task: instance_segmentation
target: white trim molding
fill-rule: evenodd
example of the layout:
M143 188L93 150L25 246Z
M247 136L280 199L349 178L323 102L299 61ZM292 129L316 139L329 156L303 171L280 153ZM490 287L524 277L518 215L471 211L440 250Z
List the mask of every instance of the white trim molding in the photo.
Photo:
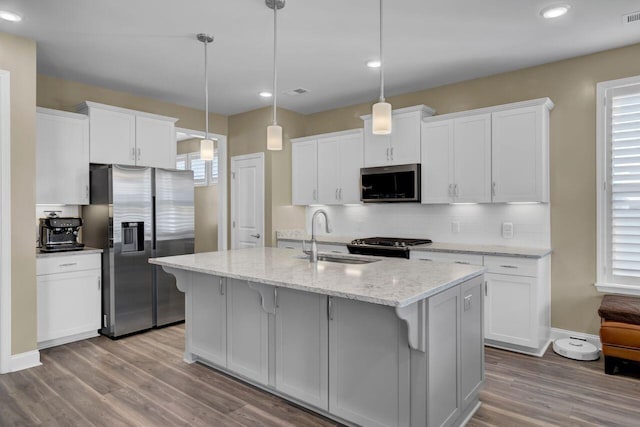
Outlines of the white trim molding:
M596 283L595 286L597 288L598 292L610 294L629 295L636 296L640 296L640 287L632 285L613 284L607 283Z
M612 184L610 179L611 173L611 158L608 137L610 125L609 120L612 92L622 90L627 87L640 85L640 76L597 83L596 120L596 132L597 214L597 277L595 285L599 292L629 295L640 295L640 286L636 278L629 278L629 283L618 283L626 280L626 277L614 277L612 271L610 234L611 222L611 196Z
M11 372L11 265L11 163L10 159L11 147L10 112L10 72L0 69L0 373Z
M594 335L577 332L556 328L551 328L551 340L554 341L557 339L574 337L584 339L595 346L599 349L603 348L602 347L599 335Z
M11 357L11 368L10 372L15 372L26 369L42 365L40 361L40 354L38 350L31 351L13 355Z

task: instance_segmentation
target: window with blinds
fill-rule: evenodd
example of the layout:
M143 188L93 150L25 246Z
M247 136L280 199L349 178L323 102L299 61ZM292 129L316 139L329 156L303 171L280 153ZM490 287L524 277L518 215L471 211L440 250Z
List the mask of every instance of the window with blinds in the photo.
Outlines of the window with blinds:
M614 90L611 95L609 144L611 152L610 171L610 184L611 198L610 202L611 228L611 267L613 276L640 278L640 85L632 89Z
M218 163L217 150L212 161L200 160L200 152L195 152L176 156L176 169L183 170L192 170L194 175L194 186L205 186L215 184L218 182Z
M640 77L607 82L598 84L598 132L597 136L598 174L599 182L598 195L598 288L602 291L624 293L640 293Z

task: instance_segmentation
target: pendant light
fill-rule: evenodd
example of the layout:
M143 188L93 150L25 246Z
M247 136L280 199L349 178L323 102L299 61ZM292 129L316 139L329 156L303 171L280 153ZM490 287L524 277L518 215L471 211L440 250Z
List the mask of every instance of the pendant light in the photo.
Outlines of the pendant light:
M204 50L205 88L205 136L200 142L200 160L214 160L214 141L209 138L209 112L208 79L208 63L207 58L208 44L213 42L214 38L210 34L201 33L197 35L197 39L204 44Z
M282 150L282 127L277 124L277 114L276 110L277 106L277 68L276 64L277 56L277 10L285 7L285 0L265 0L266 6L274 11L274 39L273 62L273 123L267 129L267 150Z
M380 20L380 38L379 42L380 62L380 95L379 102L373 105L372 112L372 133L378 135L387 135L391 133L392 129L392 108L390 103L385 102L384 93L384 71L383 48L383 0L379 0L380 12L379 16Z

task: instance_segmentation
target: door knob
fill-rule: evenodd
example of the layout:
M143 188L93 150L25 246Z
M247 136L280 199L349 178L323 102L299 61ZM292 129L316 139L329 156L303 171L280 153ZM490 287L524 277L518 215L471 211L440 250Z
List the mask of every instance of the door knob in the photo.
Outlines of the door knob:
M249 236L259 239L261 237L260 234L256 234L252 235Z

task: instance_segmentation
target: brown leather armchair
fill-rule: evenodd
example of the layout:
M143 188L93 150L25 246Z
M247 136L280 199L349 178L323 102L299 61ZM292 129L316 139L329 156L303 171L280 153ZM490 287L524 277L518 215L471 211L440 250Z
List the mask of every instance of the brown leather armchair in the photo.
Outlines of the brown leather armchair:
M605 373L612 375L621 360L628 360L640 362L640 298L616 295L605 295L598 312L602 320L600 330L600 335L602 346L602 350L605 360Z

